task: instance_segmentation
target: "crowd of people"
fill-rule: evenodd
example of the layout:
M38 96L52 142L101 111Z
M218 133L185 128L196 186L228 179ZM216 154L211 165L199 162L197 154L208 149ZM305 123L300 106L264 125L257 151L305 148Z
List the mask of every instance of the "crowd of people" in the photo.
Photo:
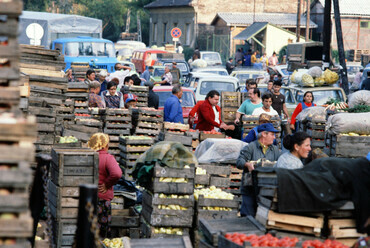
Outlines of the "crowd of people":
M273 52L272 56L268 57L266 53L265 53L261 56L259 50L253 51L250 48L246 53L243 48L238 48L236 53L235 54L235 66L234 63L234 58L229 58L229 59L226 64L226 68L229 74L230 74L235 67L252 67L252 68L260 70L261 69L266 70L268 66L274 67L275 66L279 63L278 58L276 52Z

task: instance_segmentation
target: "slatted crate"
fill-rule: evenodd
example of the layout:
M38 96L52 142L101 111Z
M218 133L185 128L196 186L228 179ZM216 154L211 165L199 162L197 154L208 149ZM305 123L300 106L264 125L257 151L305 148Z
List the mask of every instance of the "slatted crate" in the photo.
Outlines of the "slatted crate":
M356 238L364 236L364 234L361 234L357 232L356 227L356 223L355 219L329 219L328 221L328 225L331 233L330 234L337 239L340 239L338 240L339 242L341 238Z
M59 187L55 185L52 181L48 181L48 193L49 205L51 212L52 216L57 219L77 219L78 209L78 205L79 187Z
M197 166L199 167L206 170L206 174L210 177L209 185L212 186L227 188L230 186L230 179L229 177L231 172L231 168L229 164L213 163L203 164L201 163Z
M52 158L51 175L51 180L55 185L63 187L63 186L76 187L83 183L87 183L98 184L98 177L99 157L97 153L89 149L80 148L82 149L53 149L51 153Z
M221 109L221 120L226 123L229 123L234 122L234 121L236 117L236 113L239 107L225 107Z
M206 198L202 195L199 195L199 197L195 204L196 208L196 213L194 217L194 226L199 226L199 219L207 219L205 220L214 219L224 219L233 218L237 217L239 205L239 202L234 200L222 199L214 199ZM229 210L219 210L223 208L227 208ZM218 208L218 210L214 210Z
M6 186L4 187L5 184L2 185L0 191L1 191L0 198L0 212L9 212L18 213L25 212L28 210L29 206L29 195L28 190L26 186L27 180L23 185L15 184L12 186Z
M129 90L130 92L138 97L138 100L136 106L139 107L147 107L148 105L149 87L145 86L130 86Z
M124 209L124 199L123 195L120 194L116 192L114 192L114 197L111 201L111 206L112 210L120 210Z
M356 158L361 157L365 157L369 151L370 140L370 136L349 136L341 134L339 135L331 135L329 136L330 140L330 156L341 157Z
M16 38L18 35L18 26L19 26L17 17L9 15L5 16L4 14L2 20L0 23L0 35L6 37ZM4 4L3 2L2 4ZM0 15L2 15L1 13Z
M193 218L194 210L194 199L193 195L181 196L176 197L178 198L162 198L164 194L152 194L144 190L143 195L143 208L141 213L143 217L151 226L184 227L192 227ZM172 209L164 209L163 205Z
M126 237L123 238L123 241L124 247L138 248L147 247L156 248L169 247L188 248L192 248L191 239L187 236L183 236L185 237L179 237L165 238L161 238L139 239L129 239Z
M188 167L190 168L178 168L162 167L157 162L153 169L153 180L151 184L148 189L152 193L177 194L192 194L194 190L194 183L195 169L193 164ZM180 180L185 179L181 182L174 182L171 178ZM170 178L170 181L162 180L166 178Z
M189 236L190 229L189 228L175 227L176 228L168 227L156 227L150 226L142 217L141 225L141 229L142 233L145 238L160 238L164 240L166 239L164 238L171 238Z
M241 96L240 92L221 92L221 109L225 108L226 107L235 107L239 108L239 107L241 104Z
M17 238L23 238L30 237L32 236L33 220L29 212L16 213L12 212L7 212L9 213L2 213L2 219L0 219L0 238L10 238L8 237Z
M137 228L140 226L140 216L133 208L129 208L127 209L112 209L112 219L110 225L113 227L117 227L126 229Z
M206 133L203 131L200 132L200 136L199 140L200 142L205 140L209 138L217 138L219 139L226 138L226 135L223 133L218 133L214 134L210 133Z
M77 228L77 219L58 219L52 218L52 226L53 238L54 238L53 242L56 247L57 248L68 247L72 247L72 245L74 241L75 235Z

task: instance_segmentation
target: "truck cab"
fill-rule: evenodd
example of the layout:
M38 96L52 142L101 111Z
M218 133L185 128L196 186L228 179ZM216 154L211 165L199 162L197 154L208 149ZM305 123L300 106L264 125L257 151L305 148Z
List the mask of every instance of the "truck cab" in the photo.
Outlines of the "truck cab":
M80 36L75 38L63 38L57 39L52 42L52 49L60 51L61 55L64 55L64 60L66 64L65 71L71 67L71 63L89 63L91 68L100 70L103 69L107 70L109 73L114 72L114 65L118 62L116 58L116 54L113 42L109 40L89 37L84 37Z

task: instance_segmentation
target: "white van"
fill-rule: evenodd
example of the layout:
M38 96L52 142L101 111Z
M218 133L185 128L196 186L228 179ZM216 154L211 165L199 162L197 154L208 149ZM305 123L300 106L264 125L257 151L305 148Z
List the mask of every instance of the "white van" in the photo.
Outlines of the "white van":
M206 61L207 62L207 66L211 66L222 65L222 62L220 54L218 52L210 51L200 51L200 59L202 59Z

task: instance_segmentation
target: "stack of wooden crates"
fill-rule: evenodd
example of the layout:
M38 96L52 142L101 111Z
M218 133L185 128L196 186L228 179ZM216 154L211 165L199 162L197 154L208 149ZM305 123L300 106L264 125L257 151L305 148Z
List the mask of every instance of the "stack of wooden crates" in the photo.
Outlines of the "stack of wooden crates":
M153 108L138 108L136 112L137 112L137 114L133 116L133 124L136 125L135 131L135 135L145 136L152 137L153 139L157 138L163 126L163 116L164 114L162 110L157 110Z
M241 93L239 92L221 92L221 120L227 124L232 123L233 123L236 117L236 113L240 106L242 102L241 99Z
M21 15L23 6L20 0L9 1L1 2L0 13L2 17L0 23L0 130L0 167L1 171L0 176L0 241L3 247L31 247L27 239L32 236L33 221L29 211L29 187L32 181L31 163L34 163L35 151L33 144L36 140L36 125L34 117L24 118L18 108L19 108L20 94L19 88L20 84L19 61L20 55L20 51L17 38L18 32L18 17Z
M186 168L177 168L163 167L157 162L154 167L152 184L143 193L142 224L142 231L145 237L149 238L162 237L174 237L186 235L188 236L193 223L194 207L194 199L193 195L194 189L194 182L195 168L193 164Z
M99 154L89 149L80 148L78 149L53 149L51 153L52 159L50 170L51 177L48 183L48 199L52 220L52 224L53 242L57 248L64 247L72 247L77 226L79 195L79 184L93 184L98 185L99 175Z

